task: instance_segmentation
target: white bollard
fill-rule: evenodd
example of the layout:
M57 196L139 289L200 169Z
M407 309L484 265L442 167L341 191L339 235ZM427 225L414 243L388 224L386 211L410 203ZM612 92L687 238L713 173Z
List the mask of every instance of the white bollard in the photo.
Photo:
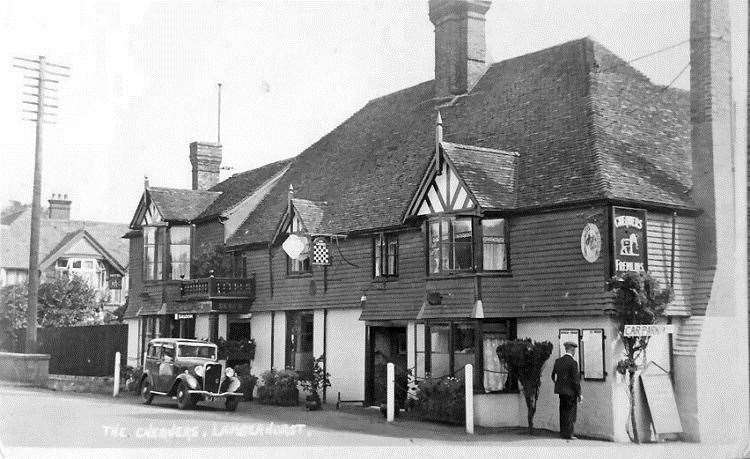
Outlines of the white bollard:
M465 375L464 379L465 383L465 407L466 429L467 434L474 434L474 420L473 397L473 365L467 364L465 367Z
M395 397L394 390L395 373L394 368L394 364L389 362L387 365L387 422L393 422L394 420Z
M121 352L116 352L115 359L114 374L114 378L113 397L117 397L119 395L120 383L120 374L121 356Z

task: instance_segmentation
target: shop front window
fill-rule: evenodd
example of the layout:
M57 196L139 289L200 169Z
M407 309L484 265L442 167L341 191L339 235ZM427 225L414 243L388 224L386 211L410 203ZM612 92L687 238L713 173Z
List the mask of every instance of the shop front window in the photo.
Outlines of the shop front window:
M462 376L466 364L472 364L474 369L475 390L482 392L516 392L518 388L516 377L508 372L504 365L500 362L496 351L498 346L507 340L514 339L515 323L511 318L504 320L464 321L447 323L430 323L423 325L425 332L422 336L419 332L419 323L417 329L417 368L422 368L433 377ZM424 337L424 353L420 352L421 344L419 340ZM420 357L424 359L424 364L420 362Z

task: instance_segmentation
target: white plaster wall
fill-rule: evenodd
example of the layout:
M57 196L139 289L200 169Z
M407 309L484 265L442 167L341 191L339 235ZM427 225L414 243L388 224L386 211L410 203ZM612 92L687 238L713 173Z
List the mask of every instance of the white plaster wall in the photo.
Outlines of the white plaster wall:
M228 321L227 314L219 314L218 317L218 337L222 337L226 339L228 330Z
M285 359L286 343L286 313L283 311L279 311L275 313L274 326L274 358L273 367L279 370L283 370L286 365Z
M197 339L209 339L209 316L206 314L200 314L196 315L195 326L195 335Z
M521 394L474 394L473 402L474 410L474 419L475 425L486 427L513 427L521 425L519 421L522 415L525 420L526 412L525 402ZM524 421L523 425L527 425Z
M271 368L271 312L260 312L254 314L251 321L251 336L255 339L256 347L255 357L252 363L253 368L252 373L258 376Z
M325 318L324 320L325 313L323 309L316 309L313 314L313 357L316 358L320 357L325 351L324 346L324 328ZM329 328L328 332L330 333L331 329L329 324Z
M327 367L332 385L327 392L327 401L335 404L337 392L341 392L342 399L353 400L364 400L365 344L365 323L359 320L361 309L332 309L328 311L328 325L327 342L328 356ZM318 331L316 327L315 331L316 335Z
M128 326L127 353L127 364L135 368L138 364L140 359L139 358L140 351L139 346L139 335L140 329L139 325L140 321L137 317L132 319L126 319L125 322Z
M534 418L534 426L559 432L559 398L554 392L554 385L551 379L551 372L556 358L560 355L558 334L560 328L604 328L606 337L605 357L607 376L605 381L581 380L583 401L578 405L578 414L574 432L587 436L619 440L615 434L613 415L615 410L612 389L612 385L615 379L615 364L617 359L613 359L614 344L617 331L611 320L605 317L556 317L552 318L539 318L517 319L517 338L530 338L536 341L549 340L554 346L552 354L543 369L536 414ZM527 426L525 401L520 412L519 426ZM627 410L627 406L618 408ZM621 426L624 430L624 421Z

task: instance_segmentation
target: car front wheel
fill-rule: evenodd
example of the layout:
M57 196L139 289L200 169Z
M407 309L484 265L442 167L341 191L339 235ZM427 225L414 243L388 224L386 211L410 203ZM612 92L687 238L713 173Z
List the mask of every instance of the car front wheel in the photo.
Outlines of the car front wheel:
M154 396L151 390L151 385L148 380L149 379L144 379L141 384L141 388L140 393L144 404L149 405L151 404Z
M190 395L189 390L186 383L183 381L179 383L177 391L177 397L178 407L180 410L191 409L195 406L195 402L194 398Z
M235 411L237 408L240 401L240 397L228 397L225 403L225 407L227 411Z

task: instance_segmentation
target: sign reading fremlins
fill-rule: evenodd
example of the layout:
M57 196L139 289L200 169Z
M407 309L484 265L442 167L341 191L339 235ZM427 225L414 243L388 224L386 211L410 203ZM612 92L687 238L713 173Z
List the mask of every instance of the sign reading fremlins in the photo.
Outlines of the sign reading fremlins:
M647 270L647 248L646 225L646 210L618 207L612 207L613 247L613 274L632 271L637 272Z

